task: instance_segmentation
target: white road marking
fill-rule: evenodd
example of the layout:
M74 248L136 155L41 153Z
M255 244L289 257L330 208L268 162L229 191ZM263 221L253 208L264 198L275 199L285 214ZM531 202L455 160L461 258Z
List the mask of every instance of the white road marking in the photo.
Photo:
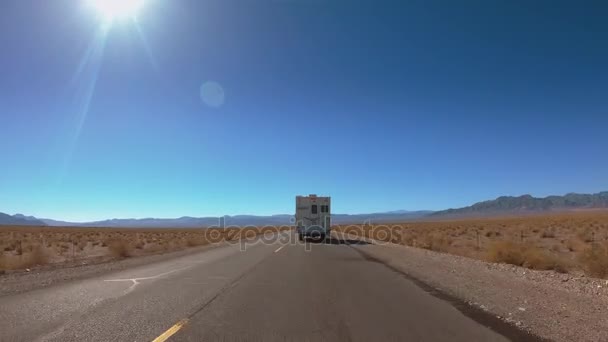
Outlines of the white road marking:
M125 289L125 294L126 294L134 290L137 285L140 284L140 281L147 280L156 279L169 274L189 268L191 266L188 266L184 267L165 272L154 276L144 277L135 278L115 279L111 279L105 280L103 281L110 282L128 282L128 281L132 282L132 284L126 291Z
M285 247L285 245L282 245L282 246L275 250L274 253L276 253L280 251L281 249Z

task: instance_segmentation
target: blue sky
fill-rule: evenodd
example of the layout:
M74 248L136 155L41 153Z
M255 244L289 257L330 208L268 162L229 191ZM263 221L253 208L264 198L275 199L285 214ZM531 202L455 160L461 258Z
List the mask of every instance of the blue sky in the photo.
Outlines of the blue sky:
M71 220L91 220L108 218L201 216L229 214L292 213L296 194L319 193L333 196L333 212L356 213L403 209L439 209L462 206L503 195L531 194L540 196L570 192L593 192L608 190L608 6L604 1L356 1L318 0L148 0L136 20L114 20L110 28L86 0L4 0L0 8L0 211ZM200 86L219 84L225 96L221 105L212 106L202 100Z

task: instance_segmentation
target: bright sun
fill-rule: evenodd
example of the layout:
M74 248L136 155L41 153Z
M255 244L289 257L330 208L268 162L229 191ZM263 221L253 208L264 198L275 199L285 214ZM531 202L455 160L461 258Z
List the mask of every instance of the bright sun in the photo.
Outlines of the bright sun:
M103 17L107 20L130 18L136 17L138 11L144 6L145 0L89 0L89 1Z

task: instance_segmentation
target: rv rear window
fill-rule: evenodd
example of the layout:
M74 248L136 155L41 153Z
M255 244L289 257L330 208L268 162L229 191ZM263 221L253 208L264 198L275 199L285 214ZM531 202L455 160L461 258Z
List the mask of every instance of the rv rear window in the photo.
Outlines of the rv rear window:
M311 208L311 213L313 214L317 214L317 205L312 205Z

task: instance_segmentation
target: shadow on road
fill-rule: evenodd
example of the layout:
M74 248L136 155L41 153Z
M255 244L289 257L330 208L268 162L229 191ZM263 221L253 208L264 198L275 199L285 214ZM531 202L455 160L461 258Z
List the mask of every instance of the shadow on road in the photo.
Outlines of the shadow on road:
M352 239L345 239L335 238L333 237L326 240L318 239L307 239L307 242L318 244L339 245L368 245L369 243L364 241Z

